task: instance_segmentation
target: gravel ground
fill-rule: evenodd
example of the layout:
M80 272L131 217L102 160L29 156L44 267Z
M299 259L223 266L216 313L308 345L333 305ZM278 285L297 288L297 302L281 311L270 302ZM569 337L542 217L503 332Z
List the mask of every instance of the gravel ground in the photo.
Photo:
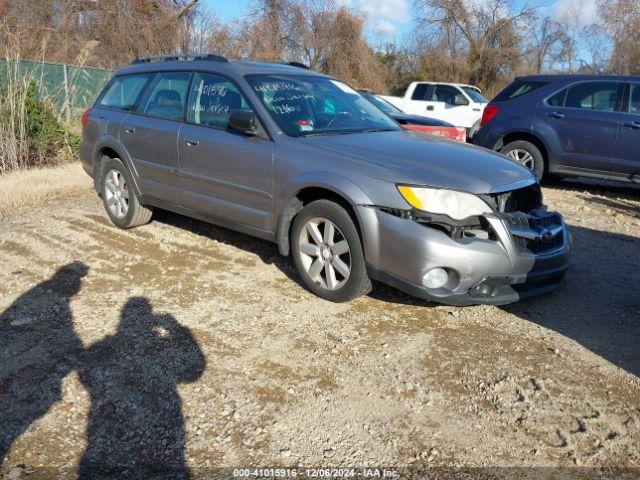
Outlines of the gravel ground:
M137 478L137 474L159 478L206 477L221 466L350 466L381 465L401 467L564 467L587 466L640 469L640 188L606 187L580 182L561 182L545 187L546 203L564 214L574 235L574 265L561 288L553 294L506 307L446 307L419 301L379 284L370 295L348 304L328 304L299 286L293 264L268 243L169 213L160 213L149 226L122 232L110 225L98 199L91 192L13 213L0 224L0 429L0 474L10 478ZM159 466L174 469L166 477L153 470ZM149 466L132 474L131 465Z

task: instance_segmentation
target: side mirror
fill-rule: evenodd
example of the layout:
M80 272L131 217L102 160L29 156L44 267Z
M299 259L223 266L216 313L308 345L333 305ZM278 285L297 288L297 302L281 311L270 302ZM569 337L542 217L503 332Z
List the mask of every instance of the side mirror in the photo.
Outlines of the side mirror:
M234 110L229 117L228 124L229 129L251 136L256 135L258 130L256 117L254 113L250 111Z

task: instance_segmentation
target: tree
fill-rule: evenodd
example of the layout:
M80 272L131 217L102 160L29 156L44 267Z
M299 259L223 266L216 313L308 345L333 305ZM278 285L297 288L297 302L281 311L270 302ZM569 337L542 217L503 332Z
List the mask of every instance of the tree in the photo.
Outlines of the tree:
M612 47L610 58L610 71L617 73L631 75L640 75L640 3L636 0L599 0L599 14L603 20L606 32L610 39Z
M564 38L562 24L553 20L548 16L537 19L532 26L530 35L531 43L529 50L529 54L531 58L531 68L534 73L539 74L547 70L557 57L559 50Z
M450 78L452 72L456 79L479 85L485 89L494 90L512 76L522 60L522 45L523 39L520 33L534 15L534 10L525 5L517 9L513 0L489 0L483 1L461 0L415 0L415 5L419 9L418 28L422 30L421 34L430 38L432 47L439 48L445 57L464 60L458 71L442 72Z

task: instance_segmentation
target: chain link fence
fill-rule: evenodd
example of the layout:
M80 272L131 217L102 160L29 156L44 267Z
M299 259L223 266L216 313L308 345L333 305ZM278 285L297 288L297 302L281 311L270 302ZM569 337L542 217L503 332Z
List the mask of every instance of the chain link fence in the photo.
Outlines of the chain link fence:
M24 60L14 61L0 58L0 91L4 90L9 76L16 77L17 68L17 77L34 82L39 97L50 99L67 122L92 105L106 83L114 73L110 70L90 67Z

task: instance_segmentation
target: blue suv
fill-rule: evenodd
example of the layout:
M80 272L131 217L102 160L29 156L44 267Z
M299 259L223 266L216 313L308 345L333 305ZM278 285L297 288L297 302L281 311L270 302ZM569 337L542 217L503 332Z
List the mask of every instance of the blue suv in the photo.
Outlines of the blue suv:
M546 173L562 176L580 176L611 180L640 183L640 77L593 75L573 75L569 76L531 76L517 78L491 101L484 111L481 128L472 141L477 145L499 151L531 169L541 178Z

